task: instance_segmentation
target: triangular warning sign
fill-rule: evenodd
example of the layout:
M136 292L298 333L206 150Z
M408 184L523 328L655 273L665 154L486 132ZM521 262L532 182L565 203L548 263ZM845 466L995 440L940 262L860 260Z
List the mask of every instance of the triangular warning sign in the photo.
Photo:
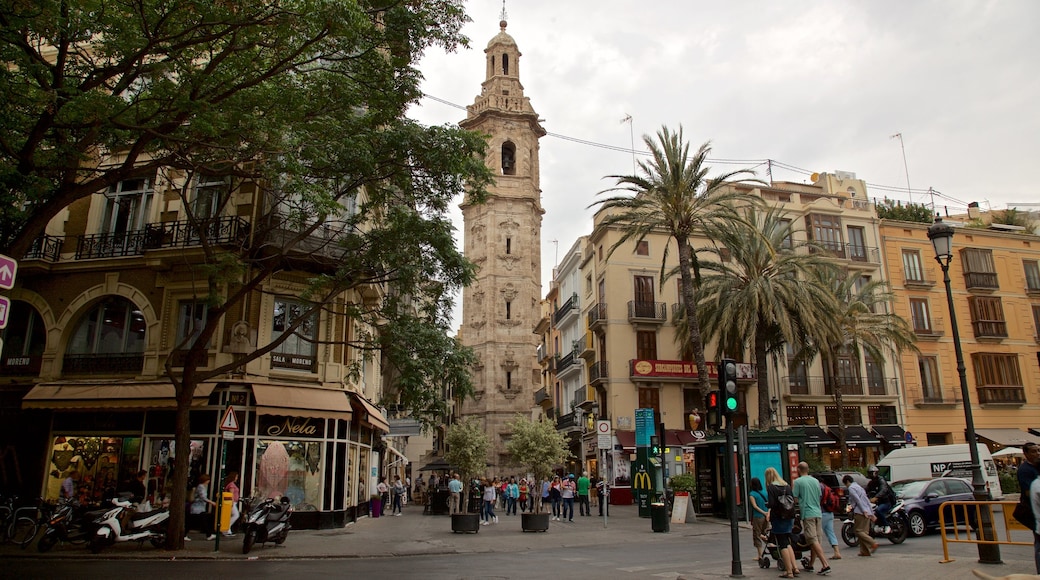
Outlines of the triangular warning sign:
M227 431L236 432L240 429L236 414L232 407L228 407L221 422L219 429L223 431Z

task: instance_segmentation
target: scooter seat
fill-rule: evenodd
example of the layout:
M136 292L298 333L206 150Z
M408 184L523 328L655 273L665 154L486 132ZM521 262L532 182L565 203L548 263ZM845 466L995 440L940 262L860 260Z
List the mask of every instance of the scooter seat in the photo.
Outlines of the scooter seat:
M148 518L159 512L164 511L161 509L152 510L147 512L135 512L132 517L132 521L136 521Z

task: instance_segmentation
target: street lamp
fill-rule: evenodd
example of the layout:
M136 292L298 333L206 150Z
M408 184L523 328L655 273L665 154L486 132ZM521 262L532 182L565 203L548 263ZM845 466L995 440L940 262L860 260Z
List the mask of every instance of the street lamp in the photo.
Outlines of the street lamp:
M929 228L927 234L933 245L936 259L942 269L951 325L966 426L966 436L971 460L973 494L975 501L982 502L991 500L982 471L982 467L977 447L977 439L973 419L965 366L950 281L949 268L953 257L952 250L953 227L945 223L937 216L934 223ZM979 543L978 548L980 563L1002 564L998 545ZM979 540L995 540L989 515L989 509L980 509Z

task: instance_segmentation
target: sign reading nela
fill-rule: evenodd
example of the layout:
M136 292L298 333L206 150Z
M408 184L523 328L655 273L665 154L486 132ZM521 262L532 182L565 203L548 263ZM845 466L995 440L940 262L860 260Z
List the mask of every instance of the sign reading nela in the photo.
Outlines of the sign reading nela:
M325 422L324 419L320 419L305 417L293 417L270 415L261 415L259 422L259 434L266 437L317 438L321 437Z

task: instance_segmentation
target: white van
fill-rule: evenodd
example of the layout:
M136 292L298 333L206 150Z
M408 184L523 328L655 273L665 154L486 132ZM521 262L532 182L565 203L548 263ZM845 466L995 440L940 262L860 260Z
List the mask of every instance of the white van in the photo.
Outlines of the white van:
M901 480L944 476L966 478L969 482L972 478L970 452L967 444L944 445L902 448L894 450L884 457L877 465L882 476L889 482ZM988 489L994 499L1001 499L1003 495L996 466L987 447L982 444L976 444Z

